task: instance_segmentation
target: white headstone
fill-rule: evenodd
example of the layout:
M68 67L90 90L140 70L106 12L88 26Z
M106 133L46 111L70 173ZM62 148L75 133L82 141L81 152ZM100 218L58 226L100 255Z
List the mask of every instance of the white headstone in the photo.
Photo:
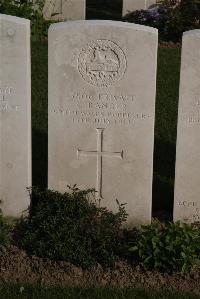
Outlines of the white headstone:
M129 215L129 223L138 224L150 223L151 217L151 206L153 155L155 95L156 84L157 30L152 28L128 23L112 21L78 21L51 25L49 32L49 174L49 187L61 191L67 190L67 186L77 184L79 188L97 188L97 199L101 200L101 205L117 211L116 198L122 203L127 203L126 208Z
M59 20L61 18L62 10L62 0L45 0L45 3L43 9L43 13L44 19L49 20Z
M138 10L145 10L152 7L156 4L157 1L155 0L123 0L123 16L124 16L131 12Z
M85 19L85 13L86 7L85 0L46 0L45 3L43 10L43 14L45 19L48 20L78 20Z
M180 88L179 103L178 118L177 141L176 164L175 189L174 212L174 220L180 220L187 223L200 222L200 132L199 134L200 128L200 30L192 30L184 33L183 37Z
M29 197L26 188L31 186L31 86L30 63L30 21L28 20L6 15L0 15L0 201L1 199L0 207L3 211L5 215L14 216L20 216L23 211L29 207Z

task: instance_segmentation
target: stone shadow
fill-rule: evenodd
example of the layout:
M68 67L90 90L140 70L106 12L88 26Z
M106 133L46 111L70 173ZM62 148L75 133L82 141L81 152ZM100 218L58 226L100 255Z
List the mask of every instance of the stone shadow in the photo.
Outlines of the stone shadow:
M86 19L92 19L111 20L121 20L122 16L122 0L86 0Z
M161 220L172 220L173 216L174 187L175 168L175 164L176 148L174 144L155 138L154 147L154 169L153 182L153 186L152 199L153 197L152 206L152 216L160 219Z
M48 162L48 139L47 134L37 129L33 129L32 132L32 185L35 186L45 188L47 187L47 182Z

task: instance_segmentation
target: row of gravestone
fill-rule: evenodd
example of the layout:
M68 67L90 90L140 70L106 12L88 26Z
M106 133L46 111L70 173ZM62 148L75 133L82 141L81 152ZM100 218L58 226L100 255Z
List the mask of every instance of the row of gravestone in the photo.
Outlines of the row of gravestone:
M126 208L129 215L128 222L135 225L149 223L151 219L154 128L157 56L157 29L128 23L112 21L70 21L51 25L49 31L49 79L48 168L48 186L56 190L64 191L68 185L72 186L76 184L81 188L95 187L97 191L96 196L101 204L115 211L117 207L115 199L127 203ZM1 208L6 215L18 216L29 206L29 198L25 187L31 187L31 81L30 52L30 22L27 20L0 14L0 190ZM183 37L181 75L177 143L175 194L174 205L174 219L190 223L200 220L200 136L199 132L200 112L200 30L194 30L185 33Z
M48 20L78 20L85 19L86 4L86 0L46 0L44 5L43 12L44 18ZM157 2L157 0L123 0L123 8L122 15L124 16L130 12L133 11L143 9L147 9L153 7ZM37 0L32 0L35 1Z

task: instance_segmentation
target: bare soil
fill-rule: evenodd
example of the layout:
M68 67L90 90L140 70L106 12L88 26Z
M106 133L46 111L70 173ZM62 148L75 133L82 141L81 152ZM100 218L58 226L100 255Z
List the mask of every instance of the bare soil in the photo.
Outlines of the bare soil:
M17 283L26 283L47 285L78 286L84 287L95 286L139 287L156 290L186 291L196 294L200 294L200 267L196 267L192 272L186 275L179 273L170 274L146 271L144 271L139 267L132 266L123 261L116 263L114 268L104 268L99 264L89 270L84 270L71 264L71 263L60 261L54 261L34 256L28 256L25 251L21 250L15 246L4 247L0 245L0 283L8 282Z

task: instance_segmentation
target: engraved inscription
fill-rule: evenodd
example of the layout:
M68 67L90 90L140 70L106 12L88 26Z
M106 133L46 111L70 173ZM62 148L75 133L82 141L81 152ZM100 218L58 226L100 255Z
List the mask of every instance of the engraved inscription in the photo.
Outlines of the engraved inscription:
M60 107L56 107L52 108L49 112L58 116L64 117L69 121L75 123L89 124L91 123L102 126L117 125L131 125L135 123L135 122L147 120L151 118L151 114L147 111L139 112L138 111L132 112L128 112L133 110L132 106L136 103L136 96L132 95L118 94L118 95L102 93L98 93L94 95L86 94L87 93L82 94L77 92L77 93L71 95L67 101L66 100L67 104Z
M136 100L136 96L135 95L119 94L116 95L112 94L102 93L98 93L95 95L88 94L84 93L78 93L78 92L73 95L73 99L79 101L100 101L117 102L133 102Z
M109 40L97 40L89 43L87 45L81 52L78 59L78 69L82 77L86 82L98 87L105 87L109 86L113 84L122 78L125 72L126 68L126 58L124 53L122 49L115 43Z
M200 123L200 112L199 108L200 104L200 100L198 95L197 94L194 98L193 104L192 104L190 109L192 110L184 113L180 113L180 120L186 122L190 123L188 124L196 123Z
M60 115L64 117L66 117L74 123L85 123L85 124L89 123L113 125L129 125L134 123L137 121L142 121L150 118L152 116L149 114L143 113L139 113L117 112L101 112L95 111L97 112L91 111L92 112L85 111L71 110L67 109L63 109L57 108L59 109L54 109L50 112L52 113Z
M200 114L195 114L197 115L186 116L188 115L183 115L179 118L183 121L187 121L189 123L199 123L200 121Z
M123 159L123 150L120 152L108 152L103 150L103 134L104 128L97 128L97 150L91 151L86 151L78 149L77 150L77 156L78 160L81 156L95 156L97 159L97 166L96 183L97 199L100 200L103 198L102 193L102 158L106 156L106 157L117 158Z
M198 207L198 203L194 201L179 201L178 203L178 207L181 208L186 209L187 213L185 214L188 215L184 217L183 220L187 222L188 221L193 223L200 222L200 208Z
M181 202L180 200L178 203L179 206L190 207L196 207L196 202L192 202L184 201Z
M13 88L8 86L6 87L0 87L0 101L4 101L3 102L8 100L8 97L12 94Z
M20 106L13 103L10 102L11 98L12 100L13 92L13 87L8 86L4 87L0 86L0 112L13 111L18 111Z

